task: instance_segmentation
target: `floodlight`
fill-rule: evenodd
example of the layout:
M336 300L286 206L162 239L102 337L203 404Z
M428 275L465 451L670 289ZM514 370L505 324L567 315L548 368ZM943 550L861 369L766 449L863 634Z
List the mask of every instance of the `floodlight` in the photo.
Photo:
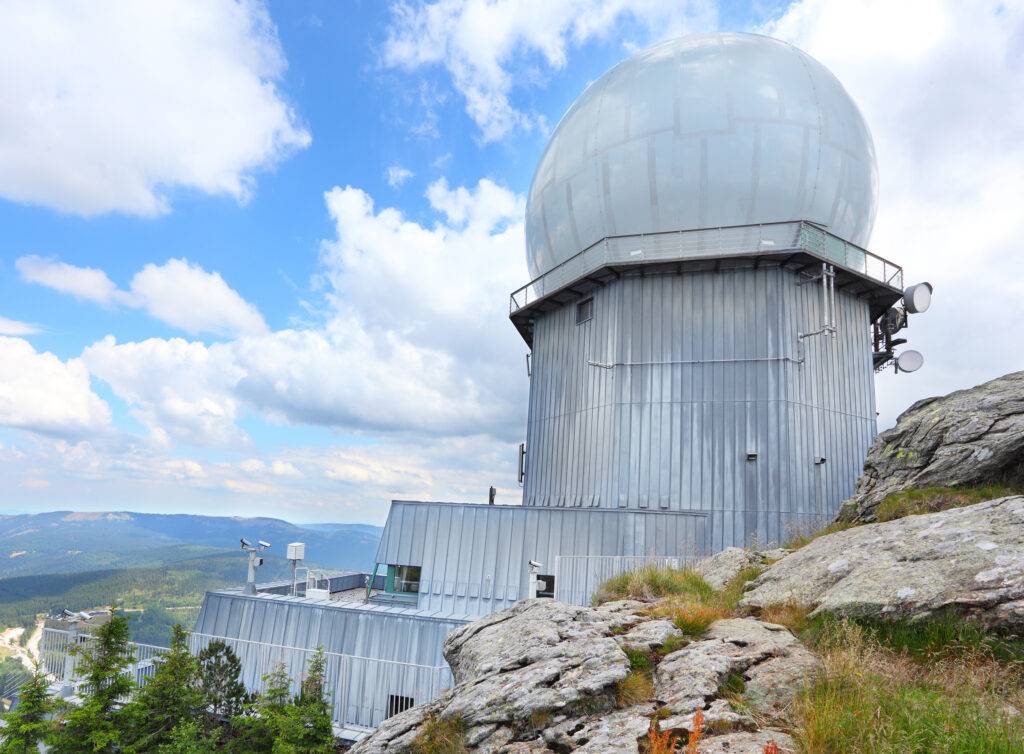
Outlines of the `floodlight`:
M927 282L923 282L909 287L904 291L903 302L908 313L924 313L929 307L933 290L933 286Z
M919 370L924 362L923 354L915 350L905 350L896 359L896 368L898 372L905 372L909 373Z

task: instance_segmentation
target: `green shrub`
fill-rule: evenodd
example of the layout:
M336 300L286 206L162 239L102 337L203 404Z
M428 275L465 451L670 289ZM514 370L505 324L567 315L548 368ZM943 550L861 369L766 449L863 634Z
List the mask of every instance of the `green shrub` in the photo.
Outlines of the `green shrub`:
M912 515L931 513L972 505L981 502L1021 493L1021 487L1002 484L955 487L927 487L904 490L889 495L880 502L875 512L878 522L890 521Z
M419 732L410 745L408 754L468 754L468 748L465 739L466 728L465 723L460 717L443 717L432 716L423 723Z

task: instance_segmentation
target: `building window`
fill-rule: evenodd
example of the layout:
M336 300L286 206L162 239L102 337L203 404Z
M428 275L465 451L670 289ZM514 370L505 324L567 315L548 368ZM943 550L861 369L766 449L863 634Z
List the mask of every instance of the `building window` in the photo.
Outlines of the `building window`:
M415 706L415 701L412 697L400 695L390 694L388 698L387 717L391 717L407 710Z
M395 565L389 565L385 585L385 591L394 593L415 594L419 592L421 567L417 566Z
M555 594L555 576L553 575L538 574L537 579L538 584L537 597L540 598L554 598Z
M576 306L576 324L579 325L592 319L593 317L593 298L591 297L578 302Z

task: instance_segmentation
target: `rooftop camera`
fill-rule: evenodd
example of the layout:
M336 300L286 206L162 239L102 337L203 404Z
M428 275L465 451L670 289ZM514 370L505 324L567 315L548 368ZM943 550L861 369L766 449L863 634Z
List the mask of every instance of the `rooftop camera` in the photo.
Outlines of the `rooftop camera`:
M270 543L263 540L259 540L258 543L261 547L269 549L271 547Z
M537 561L531 560L529 562L530 567L534 568L535 569L540 568L543 564Z
M240 541L241 545L243 549L248 548L252 546L250 542L245 538L241 538Z

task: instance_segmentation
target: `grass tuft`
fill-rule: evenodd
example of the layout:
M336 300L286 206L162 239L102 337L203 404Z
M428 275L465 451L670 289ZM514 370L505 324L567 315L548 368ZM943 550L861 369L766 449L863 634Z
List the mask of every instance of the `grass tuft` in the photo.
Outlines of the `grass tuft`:
M649 701L653 696L654 691L650 671L634 670L617 684L616 695L617 702L620 708L625 708Z
M1024 676L1019 665L999 663L991 657L969 651L955 657L932 653L937 645L927 641L913 644L901 638L894 640L895 630L883 634L849 620L836 619L808 629L817 631L814 639L825 669L798 694L795 709L797 725L794 734L804 751L844 754L1020 754L1024 749L1024 720L1010 717L1004 710L1005 703L1019 703L1024 696ZM910 649L930 652L927 662L911 654ZM902 651L887 648L881 641L893 641ZM902 638L913 632L899 633Z
M813 541L824 536L853 528L861 524L854 522L840 521L842 522L834 522L817 531L800 533L793 536L783 545L784 548L795 551L809 544Z
M932 513L967 506L985 501L1022 493L1022 487L1003 484L957 487L927 487L904 490L889 495L880 502L876 510L876 517L879 522L885 522L913 515Z
M465 722L459 717L444 717L432 716L423 723L419 732L409 746L409 754L468 754L469 750L465 739L466 727Z
M856 624L866 638L884 648L917 660L929 660L970 656L985 656L999 662L1024 664L1024 639L1003 637L986 630L984 626L972 619L951 613L912 621L893 619L848 619L825 613L806 620L802 635L803 639L812 646L819 647L827 644L844 623Z
M766 622L785 626L797 635L803 634L808 627L810 607L793 602L772 604L761 609L759 615L760 619Z
M645 650L634 647L626 647L623 649L629 660L631 669L635 671L648 671L652 670L654 663L650 654Z
M715 604L706 604L690 598L675 598L663 601L649 610L648 614L654 617L670 620L678 629L688 636L692 637L702 635L713 622L728 616L728 614Z
M688 595L700 599L710 598L715 592L695 571L686 569L661 568L649 565L613 577L604 582L598 589L593 599L594 605L621 599L634 599L647 601L670 596Z

